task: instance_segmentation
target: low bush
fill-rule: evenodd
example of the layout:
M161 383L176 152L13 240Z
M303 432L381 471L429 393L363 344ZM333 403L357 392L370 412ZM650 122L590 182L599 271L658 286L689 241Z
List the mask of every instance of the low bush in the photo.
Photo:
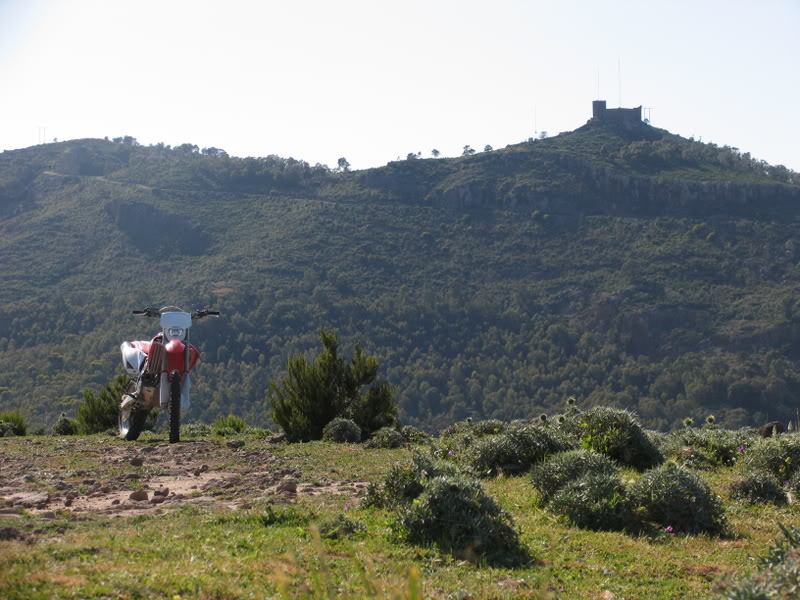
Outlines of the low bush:
M191 423L193 424L182 425L180 431L182 436L198 437L202 437L211 435L213 431L211 425L200 423Z
M652 467L663 462L663 455L645 433L633 414L629 411L606 407L596 407L584 412L576 412L566 415L559 427L564 434L573 439L576 445L605 455L621 464L642 470Z
M444 439L462 436L466 434L476 437L499 434L505 432L508 426L508 423L498 420L493 419L489 420L475 421L470 418L453 424L442 430L440 437Z
M706 427L700 428L685 427L669 433L666 442L662 450L668 456L696 466L714 466L721 465L730 466L737 462L747 449L759 440L755 432L747 429L729 430Z
M322 439L325 441L340 443L357 443L361 441L361 430L355 422L349 419L341 418L335 418L323 428Z
M220 435L219 431L223 431L226 434L239 434L243 432L247 429L247 424L243 418L235 415L229 415L227 416L221 416L216 419L212 426L217 434Z
M61 413L60 417L53 427L52 432L53 435L75 435L77 432L77 424L75 420L67 417L66 413Z
M528 470L532 466L551 454L565 450L564 446L544 428L530 425L517 425L509 428L505 433L484 438L475 443L470 452L470 460L471 464L479 475L490 475L502 472L508 474L519 474Z
M26 419L17 411L6 411L4 412L0 412L0 437L20 436L24 436L27 434L28 426Z
M404 439L407 444L422 444L429 443L433 440L431 435L413 426L402 426L399 430Z
M748 471L767 471L782 481L790 479L800 465L800 434L785 434L760 440L743 453L743 463Z
M577 449L554 454L546 458L531 469L531 479L533 486L538 492L541 504L546 504L563 487L570 482L588 474L596 474L613 475L618 472L618 467L607 457L591 450Z
M414 544L434 544L440 549L457 557L472 561L485 560L490 563L511 565L519 563L527 558L510 515L501 509L499 505L485 493L477 480L463 475L436 476L429 480L423 491L413 503L401 508L396 525L403 538Z
M552 512L563 517L575 526L585 529L619 531L637 527L633 515L625 487L614 473L604 472L586 473L576 479L567 482L554 493L548 507Z
M708 485L700 476L685 468L671 463L665 463L644 473L641 478L631 485L629 493L634 513L644 521L654 523L661 528L668 527L677 532L718 534L723 532L726 524L723 506Z
M340 513L334 518L322 521L319 525L319 529L321 537L327 539L340 539L353 536L366 530L365 525L358 521L347 518L344 514Z
M789 492L793 495L795 501L800 500L800 468L794 472L789 481L788 488Z
M391 427L384 427L375 432L369 440L365 443L365 447L372 449L392 449L402 447L405 443L405 437L398 431Z
M728 493L732 499L743 500L752 503L763 503L782 504L786 503L786 495L779 480L775 476L770 473L761 471L747 473L733 480L729 487Z
M474 475L454 463L433 458L427 455L416 452L408 462L395 464L390 468L381 485L370 484L364 503L366 506L395 507L410 503L421 494L426 483L432 478L441 476Z
M470 418L453 424L442 431L435 445L442 456L461 457L477 442L487 437L504 433L510 424L497 420L474 421Z
M751 576L746 577L720 593L720 597L729 600L796 600L800 589L800 528L793 526L786 527L780 526L785 538L776 543L760 560L761 571Z

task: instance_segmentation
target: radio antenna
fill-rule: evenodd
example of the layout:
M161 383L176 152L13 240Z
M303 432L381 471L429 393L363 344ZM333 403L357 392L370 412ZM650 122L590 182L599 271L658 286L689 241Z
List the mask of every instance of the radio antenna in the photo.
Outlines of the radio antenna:
M618 57L618 76L619 98L619 107L621 107L621 61Z

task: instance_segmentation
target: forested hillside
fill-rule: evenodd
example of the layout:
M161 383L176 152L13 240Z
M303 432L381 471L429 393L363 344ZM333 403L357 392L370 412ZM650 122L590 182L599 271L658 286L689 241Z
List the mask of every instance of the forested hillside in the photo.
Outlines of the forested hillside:
M557 411L571 395L584 407L599 403L635 409L649 427L666 429L689 415L700 419L711 413L728 428L795 417L800 389L800 175L729 148L688 140L648 126L622 129L591 123L573 132L453 159L406 159L381 168L351 172L279 157L235 158L216 148L141 146L132 138L53 143L0 154L0 410L21 409L35 424L50 425L61 411L74 411L82 388L103 385L120 369L119 342L151 336L153 323L130 317L131 309L169 304L220 309L225 318L199 324L192 338L203 352L188 420L207 421L232 411L254 424L268 423L267 384L284 374L288 354L317 351L320 328L335 328L344 347L357 341L381 361L381 375L397 386L401 422L435 430L464 417L509 419Z

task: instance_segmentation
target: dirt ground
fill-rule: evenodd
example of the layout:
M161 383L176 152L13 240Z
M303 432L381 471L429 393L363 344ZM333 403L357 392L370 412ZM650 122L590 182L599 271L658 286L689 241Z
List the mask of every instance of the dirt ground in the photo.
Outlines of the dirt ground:
M115 516L159 512L182 505L221 506L246 509L260 499L276 503L292 503L302 495L335 494L357 498L366 494L367 482L315 477L311 480L286 458L273 454L271 440L191 440L171 445L161 438L124 444L112 437L64 438L42 440L28 439L24 446L0 446L0 515L11 516L23 511L45 517L66 511L81 514L105 514Z

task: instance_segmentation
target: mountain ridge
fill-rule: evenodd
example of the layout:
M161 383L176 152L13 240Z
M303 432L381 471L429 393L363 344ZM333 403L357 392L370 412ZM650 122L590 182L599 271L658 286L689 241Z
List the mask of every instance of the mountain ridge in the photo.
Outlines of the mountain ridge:
M359 341L382 361L382 375L397 384L403 421L433 430L465 416L515 418L558 409L569 395L588 405L599 403L634 407L650 427L667 428L684 417L715 411L726 425L755 424L768 415L791 418L794 394L800 393L797 291L800 287L800 239L795 206L800 197L798 174L750 158L734 149L694 142L645 125L630 130L591 122L573 132L464 157L397 161L379 168L344 173L280 156L235 158L217 149L136 145L134 138L61 142L0 154L0 282L0 408L22 408L42 424L76 405L80 388L105 383L118 367L117 347L122 340L149 334L128 313L146 304L215 305L228 316L198 333L203 356L193 417L204 421L226 412L242 414L255 423L268 423L264 392L270 380L280 376L290 352L315 352L320 327L336 327L345 343Z

